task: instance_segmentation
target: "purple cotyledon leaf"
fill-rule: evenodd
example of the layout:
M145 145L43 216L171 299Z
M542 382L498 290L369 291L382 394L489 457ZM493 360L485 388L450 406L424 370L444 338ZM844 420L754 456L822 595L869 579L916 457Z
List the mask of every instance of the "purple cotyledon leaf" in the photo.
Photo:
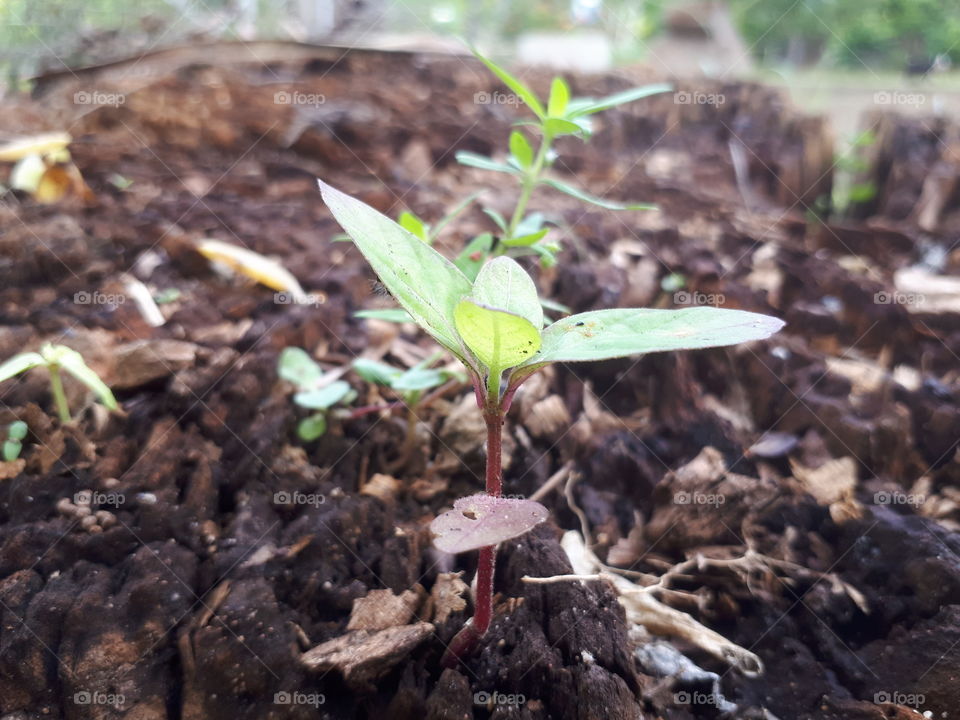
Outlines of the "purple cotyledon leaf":
M431 530L434 536L434 545L440 550L451 553L460 553L496 544L524 534L547 518L548 512L544 506L532 500L495 497L483 493L458 499L454 503L454 509L438 516L431 524Z

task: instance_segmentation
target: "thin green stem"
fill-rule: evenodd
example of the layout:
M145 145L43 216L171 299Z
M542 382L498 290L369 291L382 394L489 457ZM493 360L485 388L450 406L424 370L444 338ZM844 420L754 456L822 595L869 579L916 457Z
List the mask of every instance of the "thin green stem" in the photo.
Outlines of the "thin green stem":
M67 400L64 391L60 373L60 369L58 365L50 365L48 368L50 376L51 390L55 405L61 422L65 424L70 422L72 418Z
M553 138L549 135L544 133L539 149L531 166L525 174L521 182L521 192L515 209L508 226L507 237L512 239L520 223L523 219L528 203L544 169L547 157Z

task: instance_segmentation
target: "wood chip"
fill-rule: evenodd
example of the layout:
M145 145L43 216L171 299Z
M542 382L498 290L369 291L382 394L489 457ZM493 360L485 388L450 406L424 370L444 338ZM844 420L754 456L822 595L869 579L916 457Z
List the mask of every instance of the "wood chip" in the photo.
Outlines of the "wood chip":
M443 623L454 613L466 610L467 602L464 595L468 588L467 584L461 579L463 572L454 573L440 573L431 591L431 600L433 612L433 622L438 625Z
M822 505L829 505L851 497L857 484L857 468L855 459L851 457L845 457L831 460L817 468L807 468L796 462L791 462L791 466L794 476L815 499Z
M408 624L413 618L415 612L421 601L421 594L411 590L407 590L397 596L389 589L371 590L365 597L354 599L350 619L347 627L348 631L357 630L375 631Z

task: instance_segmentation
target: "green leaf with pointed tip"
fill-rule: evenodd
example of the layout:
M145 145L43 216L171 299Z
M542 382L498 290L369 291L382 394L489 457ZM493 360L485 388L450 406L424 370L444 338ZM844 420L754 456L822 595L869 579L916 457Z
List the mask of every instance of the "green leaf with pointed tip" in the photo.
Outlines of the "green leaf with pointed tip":
M429 242L429 234L426 226L421 219L414 214L408 211L403 211L398 218L398 224L425 242Z
M599 100L577 99L575 108L570 108L567 117L574 118L603 111L613 107L637 100L653 95L673 91L673 85L661 83L634 88L614 94Z
M300 421L297 428L298 436L305 441L313 441L320 437L326 432L327 426L326 416L322 413L317 413Z
M488 208L484 208L483 212L491 218L501 231L505 233L507 232L507 223L502 214L495 210Z
M544 132L553 137L557 137L565 135L582 135L585 129L579 124L570 120L559 118L548 118L544 123Z
M401 392L409 392L420 391L436 387L442 384L447 380L449 373L442 370L416 366L404 372L400 377L396 379L392 386L394 390Z
M22 373L32 368L45 364L45 359L39 354L35 352L27 352L16 355L0 365L0 383Z
M505 369L519 365L534 355L540 347L541 341L539 330L526 318L512 313L480 305L466 298L458 304L455 313L457 328L465 343L492 375L497 375Z
M512 258L501 256L487 262L481 269L474 283L470 299L480 305L512 313L526 319L539 330L543 325L543 312L534 282L527 272Z
M297 347L286 347L281 353L278 360L278 374L281 378L302 388L314 386L323 377L323 371L307 352Z
M566 183L550 178L543 178L541 182L559 191L585 202L601 207L612 210L651 210L656 209L656 205L641 203L626 204L608 200L594 196Z
M550 118L562 118L567 108L570 97L570 92L568 84L560 77L555 77L552 82L548 103L547 113Z
M363 310L355 312L354 317L365 319L374 319L398 323L413 323L415 322L409 313L405 310L401 308L386 308L384 309L375 309Z
M536 243L541 239L546 236L549 230L545 228L541 230L530 234L518 236L508 240L504 238L503 244L508 247L527 247Z
M515 92L540 119L545 118L545 112L541 103L532 90L518 79L482 55L474 49L471 49L475 56L508 87Z
M458 151L455 155L456 160L461 164L476 168L515 175L520 174L517 169L507 164L498 162L488 157L467 151Z
M530 168L533 162L534 156L533 150L525 136L520 132L515 130L511 132L509 139L509 146L511 154L521 168L526 169Z
M393 383L403 374L403 370L396 368L385 363L365 358L358 358L353 363L353 368L362 379L372 383L388 387L392 387Z
M470 281L456 266L431 247L371 207L321 182L320 186L324 199L338 221L349 234L389 291L423 329L458 357L463 357L463 348L456 330L453 316L456 305L471 289Z
M48 363L54 363L58 365L83 384L97 396L103 405L112 410L117 409L118 405L112 392L93 370L88 367L80 353L65 346L48 346L48 351L42 351Z
M717 347L769 337L783 327L784 322L771 316L739 310L697 307L677 310L643 309L610 309L581 313L558 320L544 330L541 351L524 365L530 367L552 362L572 362L600 360L653 352Z
M298 405L309 409L322 410L328 409L341 400L351 391L350 385L344 381L336 381L324 387L296 393L293 401Z

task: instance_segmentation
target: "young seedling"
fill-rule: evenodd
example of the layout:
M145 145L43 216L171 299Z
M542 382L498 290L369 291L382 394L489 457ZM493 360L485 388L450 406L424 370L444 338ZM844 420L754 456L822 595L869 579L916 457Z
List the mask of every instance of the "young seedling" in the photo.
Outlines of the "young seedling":
M49 372L51 391L61 423L68 423L72 420L70 410L63 388L61 374L61 368L81 382L99 398L100 402L109 409L114 410L118 407L115 398L107 385L88 367L79 353L69 347L47 343L41 347L40 352L25 352L12 357L0 366L0 383L36 367L45 367Z
M715 347L768 337L783 326L782 320L750 312L696 306L679 310L613 309L586 312L563 318L545 327L542 306L532 279L514 259L499 256L484 264L473 280L427 244L376 210L320 181L321 193L332 213L363 254L390 293L415 322L466 366L487 431L486 494L457 500L453 510L436 518L431 526L437 547L452 553L479 549L475 615L452 640L443 661L450 666L469 653L486 632L491 620L496 544L523 534L547 517L547 509L533 501L502 498L501 442L504 417L520 384L550 363L594 361L659 351Z
M298 422L297 432L300 438L307 442L315 440L326 432L328 425L328 415L331 408L338 403L347 404L356 398L356 393L347 382L338 379L331 373L325 373L315 361L304 350L294 347L287 347L281 352L278 362L278 375L298 388L293 400L297 405L316 412Z
M3 445L2 456L4 461L11 462L17 459L22 451L22 441L26 438L28 431L28 427L26 423L22 421L15 421L7 427L7 438Z

